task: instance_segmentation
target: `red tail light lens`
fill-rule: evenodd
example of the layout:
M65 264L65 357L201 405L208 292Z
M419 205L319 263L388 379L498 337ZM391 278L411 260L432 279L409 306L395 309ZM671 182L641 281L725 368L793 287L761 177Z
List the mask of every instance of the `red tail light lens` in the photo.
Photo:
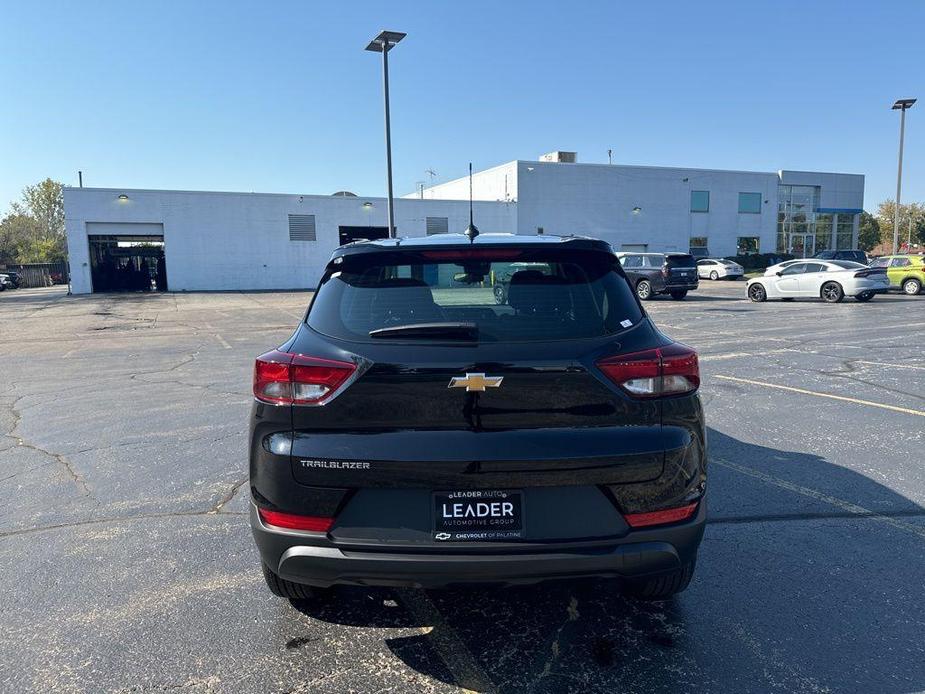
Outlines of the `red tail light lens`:
M623 517L631 528L636 528L667 524L689 519L695 512L699 503L695 502L681 507L646 513L628 514Z
M320 532L327 532L333 526L334 518L324 517L306 516L290 514L262 509L257 509L261 519L265 524L282 528L307 531Z
M697 390L700 383L699 366L696 352L678 342L667 346L635 353L609 357L597 363L597 367L612 381L633 397L648 398L688 393Z
M280 352L274 350L258 357L255 363L253 387L254 396L260 401L275 404L317 405L322 404L332 396L356 371L356 364Z

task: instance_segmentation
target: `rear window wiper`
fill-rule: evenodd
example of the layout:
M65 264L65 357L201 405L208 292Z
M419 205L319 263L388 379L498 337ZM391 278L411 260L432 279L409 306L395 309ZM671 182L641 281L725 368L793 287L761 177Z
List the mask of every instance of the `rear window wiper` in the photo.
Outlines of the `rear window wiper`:
M439 323L427 323L400 325L381 328L369 331L369 338L434 339L477 340L479 332L477 324L470 322L443 322Z

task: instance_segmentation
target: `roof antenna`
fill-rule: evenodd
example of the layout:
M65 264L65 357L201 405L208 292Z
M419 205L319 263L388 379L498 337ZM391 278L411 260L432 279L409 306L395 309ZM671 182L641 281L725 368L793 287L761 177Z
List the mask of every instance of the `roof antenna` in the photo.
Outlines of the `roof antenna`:
M472 186L472 164L470 161L469 166L469 225L465 231L465 235L473 242L480 232L475 226L473 222L473 209Z

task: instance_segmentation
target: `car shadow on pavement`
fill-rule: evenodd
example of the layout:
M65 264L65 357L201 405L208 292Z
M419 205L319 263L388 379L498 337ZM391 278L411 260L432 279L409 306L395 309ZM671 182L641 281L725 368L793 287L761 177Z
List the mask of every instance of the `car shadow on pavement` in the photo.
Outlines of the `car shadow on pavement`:
M292 603L311 618L338 625L414 629L418 632L387 639L388 648L403 664L435 680L474 691L516 692L705 691L797 691L904 692L925 689L925 659L920 656L925 623L919 606L925 570L925 508L869 478L818 456L753 445L710 430L710 519L692 585L670 601L642 602L622 597L614 580L570 580L511 587L465 586L442 590L336 588L325 600Z

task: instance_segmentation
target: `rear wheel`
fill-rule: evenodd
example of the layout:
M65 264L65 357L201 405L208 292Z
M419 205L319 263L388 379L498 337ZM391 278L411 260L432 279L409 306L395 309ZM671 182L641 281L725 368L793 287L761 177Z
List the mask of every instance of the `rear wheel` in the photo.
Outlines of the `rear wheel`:
M273 594L279 597L300 600L306 600L319 596L319 590L309 586L292 582L282 578L270 569L266 564L262 563L263 574L268 587Z
M858 294L854 297L856 301L861 302L866 302L870 300L874 297L874 292L863 292Z
M719 278L718 272L714 270L710 272L709 278L714 281L718 280Z
M767 298L767 294L765 289L761 283L754 283L748 287L748 297L753 302L764 302Z
M842 287L836 282L827 282L821 286L821 296L825 302L832 303L836 303L841 302L844 297L844 293Z
M687 294L687 290L679 290L670 292L670 296L675 300L683 300Z
M902 287L903 292L908 295L915 295L919 294L922 288L922 283L918 279L910 278L903 282Z
M652 294L652 288L650 282L647 280L641 280L636 287L636 293L640 300L647 300L651 298Z
M644 600L662 600L667 599L687 588L693 576L696 561L692 561L669 573L649 578L628 580L624 586L624 593L631 597Z
M507 302L507 298L505 289L502 284L498 284L493 288L493 292L496 304L502 305Z

